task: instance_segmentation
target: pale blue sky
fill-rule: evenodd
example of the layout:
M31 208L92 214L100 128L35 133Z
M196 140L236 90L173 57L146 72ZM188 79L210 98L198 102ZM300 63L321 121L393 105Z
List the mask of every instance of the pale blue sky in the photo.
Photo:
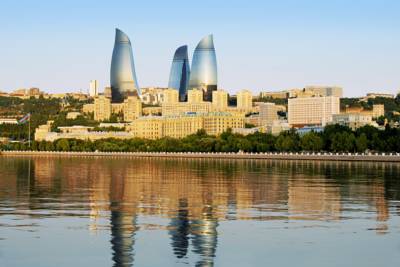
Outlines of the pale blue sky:
M140 86L167 86L170 66L174 51L179 45L188 44L190 51L190 60L196 43L206 34L213 33L217 54L219 77L219 87L231 92L246 88L256 92L263 90L280 90L311 85L343 85L346 96L359 96L371 91L395 93L400 89L400 1L392 0L283 0L269 1L265 0L229 1L204 0L200 1L130 0L111 1L79 0L58 1L40 0L2 0L0 12L1 37L0 42L0 90L10 91L16 88L36 86L48 92L87 91L89 80L98 79L102 87L109 85L109 70L114 39L114 30L117 26L129 35L133 46L137 76Z

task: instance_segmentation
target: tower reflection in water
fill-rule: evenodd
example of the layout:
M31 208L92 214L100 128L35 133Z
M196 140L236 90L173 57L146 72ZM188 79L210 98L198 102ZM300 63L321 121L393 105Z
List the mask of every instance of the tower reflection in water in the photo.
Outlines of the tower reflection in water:
M0 200L14 200L18 205L14 207L16 212L23 211L24 216L31 214L37 218L40 210L52 212L52 216L62 216L66 210L72 216L82 217L81 211L88 208L89 216L99 216L100 220L93 220L94 225L103 218L110 223L110 244L114 266L132 266L135 262L135 248L141 242L135 238L140 225L138 221L147 216L170 220L164 225L159 226L163 230L168 229L169 239L172 248L165 248L179 261L186 259L190 262L197 261L197 266L213 266L218 244L218 225L227 219L232 220L280 220L285 222L298 220L307 221L336 221L348 217L349 212L343 204L356 203L358 211L374 215L377 223L376 234L386 234L390 229L387 223L398 210L400 185L398 178L400 168L397 164L365 163L298 162L264 161L194 160L166 160L109 158L105 159L79 158L38 157L29 159L19 159L5 158L0 162L0 170L6 170L0 180L0 189ZM101 224L88 229L104 229ZM57 211L61 204L74 204L63 206L63 211Z

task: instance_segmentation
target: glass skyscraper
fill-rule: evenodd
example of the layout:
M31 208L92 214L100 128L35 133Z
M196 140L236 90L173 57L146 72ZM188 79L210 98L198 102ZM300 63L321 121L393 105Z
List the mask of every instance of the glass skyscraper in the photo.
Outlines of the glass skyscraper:
M179 101L184 102L186 99L187 91L189 83L190 71L188 56L188 49L186 45L185 45L178 48L175 52L172 63L171 67L169 80L168 87L175 89L179 91Z
M194 52L192 62L191 72L189 85L189 89L197 88L198 89L202 89L204 92L204 100L208 101L212 101L212 91L217 90L217 65L216 54L213 41L213 35L208 35L201 40L198 44Z
M138 85L136 76L133 56L131 44L129 38L125 33L118 29L116 31L115 42L112 57L111 67L110 74L110 79L112 95L112 102L122 102L125 97L132 95L140 95L140 89Z

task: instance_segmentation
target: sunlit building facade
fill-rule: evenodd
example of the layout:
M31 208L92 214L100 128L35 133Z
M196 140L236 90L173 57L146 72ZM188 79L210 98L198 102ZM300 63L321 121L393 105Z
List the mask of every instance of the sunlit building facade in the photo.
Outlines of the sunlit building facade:
M115 43L113 51L112 58L110 74L110 79L112 95L112 102L122 102L127 96L140 95L140 89L138 85L136 76L133 56L131 44L129 38L125 33L118 29L116 29Z
M208 35L201 40L197 46L195 50L193 55L191 72L190 76L189 89L197 88L203 90L204 94L204 100L208 101L212 101L212 91L217 90L217 63L216 54L213 41L213 35Z
M190 71L190 67L188 57L188 49L186 45L185 45L178 48L175 52L174 57L172 63L170 74L168 87L178 90L179 94L179 101L184 102L186 99L187 91L189 84Z

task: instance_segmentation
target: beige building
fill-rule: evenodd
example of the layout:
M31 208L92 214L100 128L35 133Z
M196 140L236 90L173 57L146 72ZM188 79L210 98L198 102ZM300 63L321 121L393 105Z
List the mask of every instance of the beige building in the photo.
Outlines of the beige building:
M149 105L161 105L162 102L163 104L164 98L164 91L168 88L152 87L141 88L141 99L144 104Z
M178 103L179 101L179 94L178 90L169 88L163 91L163 103L170 103L168 104L174 103Z
M49 122L45 125L41 125L36 129L35 136L35 141L48 141L53 142L59 139L70 139L89 140L93 141L97 140L110 138L121 139L130 139L134 137L131 133L127 132L119 131L115 132L109 131L100 131L102 132L92 131L94 127L81 126L59 127L60 132L51 132L51 123L53 122Z
M226 111L228 107L228 94L226 91L222 90L215 90L217 91L212 91L212 106L214 110L222 111Z
M133 136L148 139L158 139L163 137L182 138L188 135L196 133L198 130L203 129L210 135L218 135L230 128L244 128L244 116L229 113L215 112L210 113L174 116L152 117L154 116L142 117L134 121L131 125L127 127L127 130L131 132Z
M341 98L343 95L343 88L336 86L306 86L305 88L301 89L295 89L289 90L289 97L318 97L331 96L335 96Z
M237 109L238 109L250 112L251 111L253 106L252 95L251 91L247 90L243 90L237 93Z
M133 121L142 115L142 105L141 101L138 97L134 96L128 96L124 101L123 105L123 109L122 111L124 116L124 120L125 122L129 122Z
M273 121L278 120L278 115L277 113L279 109L278 110L278 106L273 103L259 103L259 110L260 108L259 115L259 124L257 125L264 126L271 124L272 124Z
M260 94L261 98L265 98L282 99L287 99L289 96L289 92L287 91L279 91L275 92L261 92Z
M101 96L96 97L94 101L94 120L99 121L109 120L111 116L112 112L111 99L103 95L99 95Z
M385 112L385 109L383 104L375 104L374 106L373 104L372 110L367 110L362 107L346 107L344 113L349 114L359 114L367 116L371 116L373 118L377 118L381 116L384 116Z
M204 102L203 99L203 91L199 89L194 89L188 90L188 102L191 103L200 103Z
M301 127L307 125L320 125L324 126L328 123L332 122L334 114L340 114L340 101L339 97L335 96L327 96L325 97L311 97L289 98L288 101L288 121L291 127Z
M94 113L95 105L93 104L87 104L83 105L82 111L84 114L93 113Z

